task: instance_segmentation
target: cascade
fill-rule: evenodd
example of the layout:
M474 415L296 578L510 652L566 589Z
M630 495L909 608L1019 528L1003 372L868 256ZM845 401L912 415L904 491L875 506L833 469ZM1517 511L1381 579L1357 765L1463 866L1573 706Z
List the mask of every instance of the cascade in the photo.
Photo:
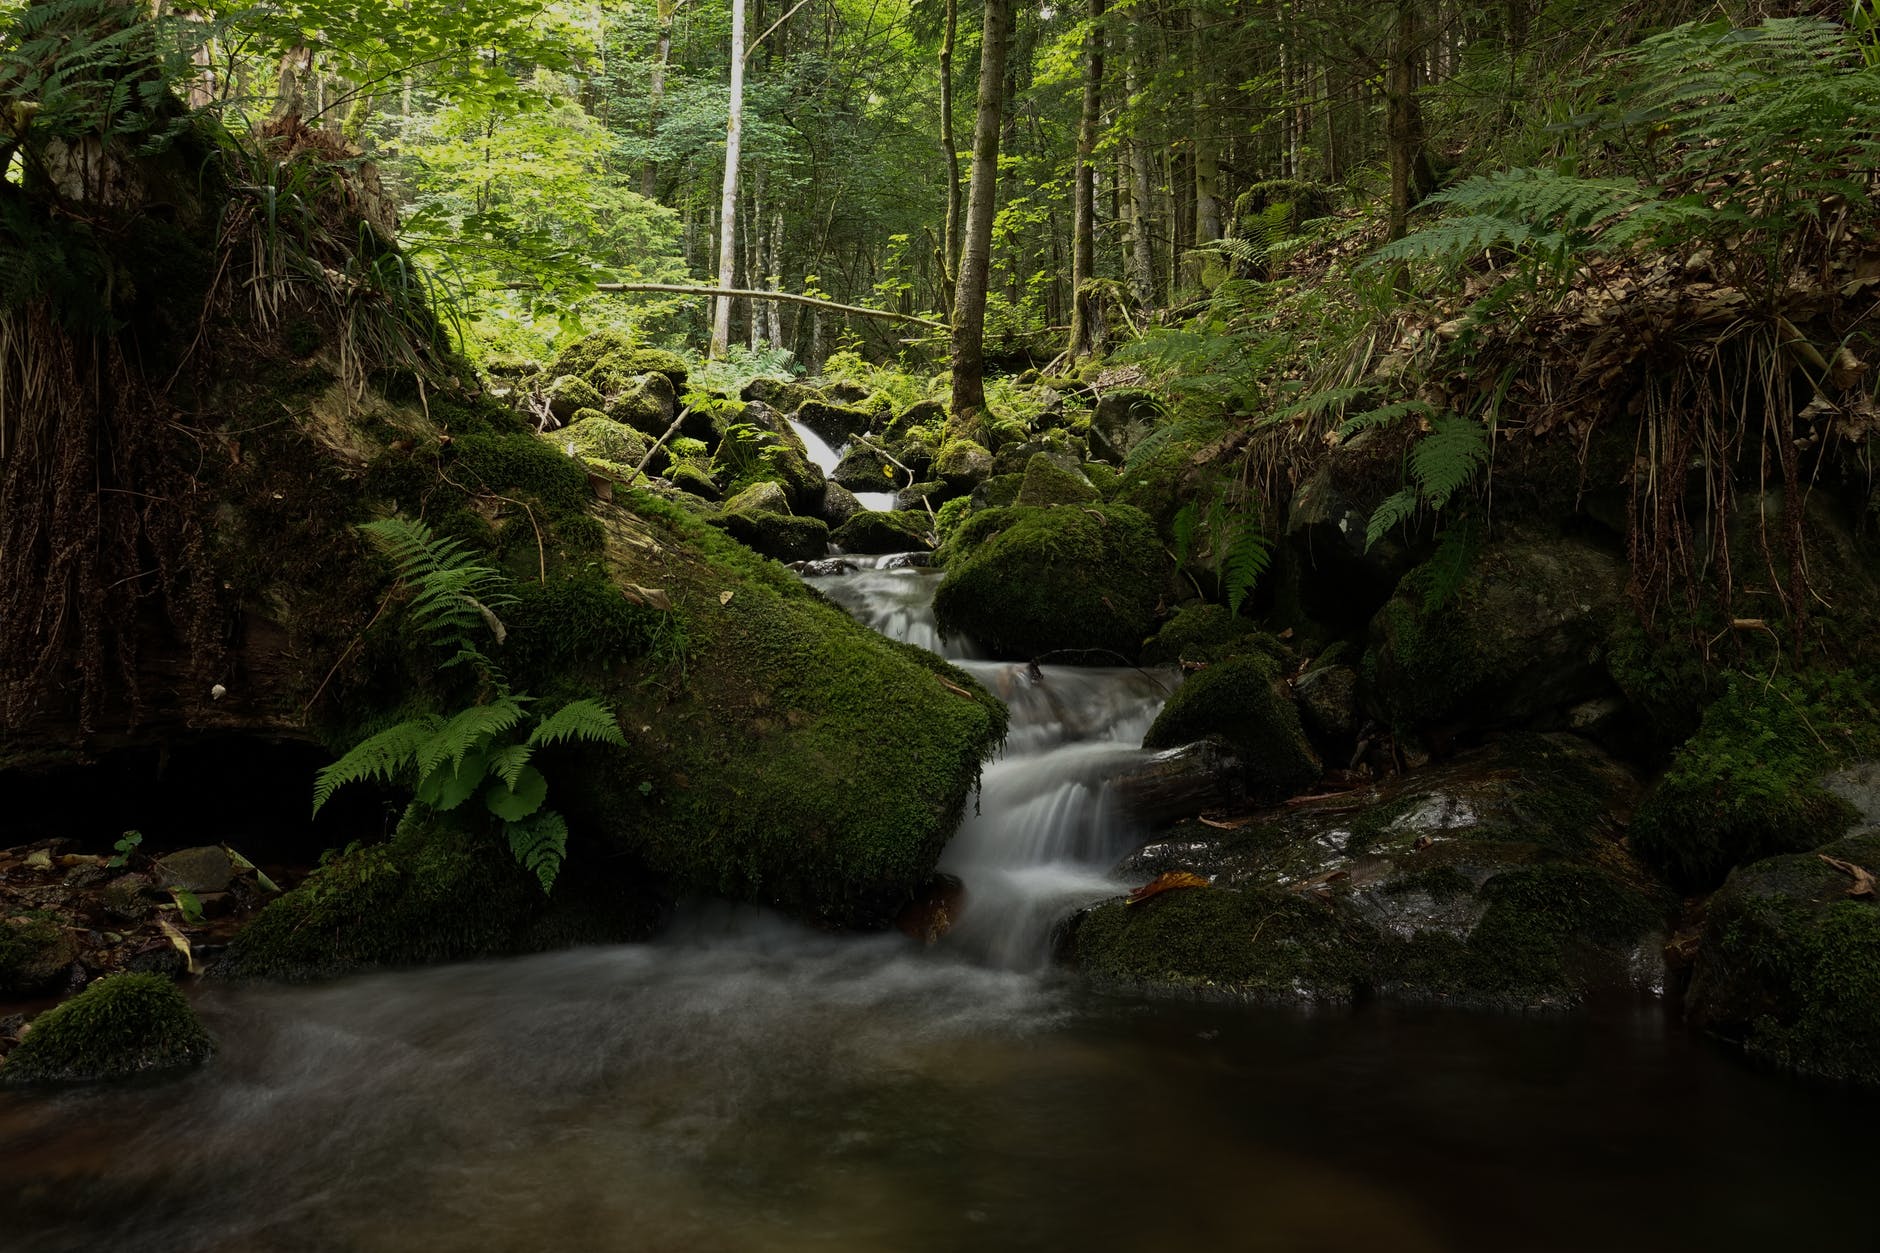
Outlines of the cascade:
M847 447L834 448L814 431L800 422L791 419L790 426L804 444L809 460L827 476L833 473ZM863 509L877 511L890 511L895 509L895 492L856 492L855 494Z

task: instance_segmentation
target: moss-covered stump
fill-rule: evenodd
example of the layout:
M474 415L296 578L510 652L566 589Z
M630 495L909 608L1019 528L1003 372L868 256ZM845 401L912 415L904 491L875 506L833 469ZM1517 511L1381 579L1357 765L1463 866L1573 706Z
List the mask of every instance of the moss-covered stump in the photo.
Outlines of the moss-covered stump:
M1835 842L1815 853L1774 857L1737 869L1710 902L1695 971L1686 1002L1691 1021L1742 1044L1750 1053L1781 1067L1828 1078L1880 1085L1880 901L1850 894L1860 886L1848 870L1822 859L1827 856L1870 873L1880 873L1880 831L1870 831Z
M833 533L831 541L845 552L859 554L883 554L930 550L934 547L933 536L934 520L924 512L863 510L854 514Z
M214 1043L175 984L160 975L125 973L102 978L71 999L36 1018L22 1041L0 1065L0 1081L9 1085L111 1081L185 1069L201 1064L214 1053Z
M1217 735L1233 746L1243 764L1249 795L1259 802L1272 801L1303 791L1321 776L1322 766L1306 738L1295 702L1270 657L1262 654L1247 654L1211 664L1186 680L1171 696L1144 739L1144 748L1167 749Z
M1032 456L1025 466L1020 490L1014 502L1021 506L1074 505L1096 503L1102 498L1096 488L1085 479L1080 471L1067 468L1043 453Z
M1163 551L1146 516L1128 507L993 508L969 516L953 533L943 554L947 575L935 595L935 612L943 633L967 635L998 658L1027 659L1049 654L1099 665L1134 657L1154 626L1156 608L1167 573Z
M1589 545L1572 540L1496 543L1480 554L1458 580L1440 559L1412 571L1373 621L1364 670L1368 700L1394 725L1407 729L1456 719L1484 725L1545 718L1612 688L1605 669L1605 650L1625 611L1626 567L1622 561Z
M1856 676L1845 674L1800 680L1778 679L1769 683L1735 677L1705 711L1697 732L1679 748L1637 815L1631 843L1643 858L1685 891L1702 891L1717 886L1734 866L1766 857L1816 848L1846 832L1857 818L1856 806L1824 785L1824 777L1844 754L1879 748L1880 724Z
M929 874L964 807L981 765L1004 738L1005 709L968 676L926 652L885 639L855 622L778 564L762 561L709 526L654 498L637 493L625 501L639 517L611 513L608 560L619 579L664 590L685 626L687 645L683 684L618 683L614 692L633 743L628 767L572 771L554 797L581 829L592 829L683 888L712 892L847 926L886 926Z
M809 560L823 555L827 548L830 536L828 525L819 518L803 517L756 508L734 508L735 500L722 512L710 519L710 523L757 552L782 562Z
M269 904L233 941L211 970L212 977L230 980L311 981L367 970L390 969L529 952L581 942L602 943L646 938L660 916L657 900L629 877L592 864L564 875L551 899L495 835L473 835L426 820L407 820L388 843L352 847L329 860L302 884Z
M1065 956L1101 981L1185 994L1342 1000L1363 994L1508 1007L1571 1005L1603 991L1625 992L1658 984L1664 919L1675 904L1628 855L1619 839L1638 786L1626 770L1574 736L1523 736L1429 770L1326 803L1279 811L1230 833L1194 822L1174 828L1124 862L1123 875L1146 883L1166 872L1187 871L1212 879L1213 887L1166 894L1138 905L1099 905L1066 930Z

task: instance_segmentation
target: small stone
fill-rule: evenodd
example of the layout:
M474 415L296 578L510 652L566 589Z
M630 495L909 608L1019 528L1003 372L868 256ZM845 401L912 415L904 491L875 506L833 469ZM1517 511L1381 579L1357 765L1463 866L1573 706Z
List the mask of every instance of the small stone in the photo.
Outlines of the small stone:
M218 846L200 846L176 851L156 862L156 878L162 886L181 889L198 894L224 892L235 875L235 867L226 850Z

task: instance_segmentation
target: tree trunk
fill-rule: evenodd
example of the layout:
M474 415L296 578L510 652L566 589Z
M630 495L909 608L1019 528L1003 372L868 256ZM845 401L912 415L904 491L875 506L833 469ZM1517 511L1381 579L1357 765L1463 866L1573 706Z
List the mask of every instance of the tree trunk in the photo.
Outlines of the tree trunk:
M1195 244L1205 245L1221 240L1223 233L1220 188L1219 151L1213 117L1213 102L1209 75L1201 71L1206 53L1206 11L1198 5L1191 16L1190 40L1196 84L1192 98L1194 117L1194 172Z
M1391 47L1388 77L1388 142L1391 178L1389 237L1394 240L1406 234L1408 213L1433 189L1434 178L1425 147L1422 121L1416 95L1419 79L1417 67L1421 52L1417 0L1397 0L1395 33Z
M745 25L745 0L732 0L733 19L730 57L731 69L725 165L721 205L717 286L730 289L735 283L736 246L735 229L742 127ZM710 349L710 357L721 358L728 354L732 298L725 295L716 302Z
M1073 190L1073 225L1071 315L1067 357L1073 363L1091 355L1094 347L1093 325L1100 313L1094 294L1084 290L1095 272L1095 170L1092 163L1100 124L1104 48L1101 25L1105 0L1088 0L1088 29L1085 41L1085 67Z
M959 233L961 208L960 167L954 124L953 57L956 40L958 0L946 0L945 27L939 59L941 86L941 138L946 164L947 191L942 258L943 281L949 287L956 283L959 260Z
M672 0L658 0L658 33L655 59L651 71L646 138L649 146L656 141L658 123L664 100L666 75L671 53L673 20L677 5ZM649 156L641 165L641 194L648 199L655 198L658 163Z
M1150 153L1140 134L1142 123L1138 117L1135 128L1138 133L1130 135L1127 140L1128 166L1127 198L1130 206L1127 248L1128 276L1134 299L1146 311L1155 307L1155 264L1149 228L1152 212ZM1144 50L1144 41L1139 23L1131 27L1126 74L1126 89L1132 102L1139 98Z
M956 288L952 343L952 412L957 419L984 409L983 365L985 308L990 266L990 249L995 206L1005 62L1012 15L1012 0L985 0L973 157L965 228Z

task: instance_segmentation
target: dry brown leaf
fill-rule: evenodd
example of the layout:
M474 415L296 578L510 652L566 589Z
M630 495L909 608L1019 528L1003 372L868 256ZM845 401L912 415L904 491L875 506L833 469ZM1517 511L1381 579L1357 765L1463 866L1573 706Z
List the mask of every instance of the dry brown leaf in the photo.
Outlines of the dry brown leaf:
M188 971L192 975L200 974L202 969L195 956L189 940L166 917L158 916L157 920L159 927L177 950L185 957Z
M669 611L673 608L670 599L663 589L645 587L637 584L627 583L622 586L623 594L628 601L635 604L646 605L662 611Z
M1129 895L1126 904L1135 905L1172 890L1210 887L1210 881L1201 875L1185 871L1172 871L1164 873L1148 884L1133 890Z
M721 605L728 605L735 595L734 591L727 590L720 593L719 600Z
M1856 864L1821 853L1818 857L1832 867L1850 876L1854 882L1844 895L1849 897L1873 899L1878 899L1876 891L1876 879L1872 872Z

